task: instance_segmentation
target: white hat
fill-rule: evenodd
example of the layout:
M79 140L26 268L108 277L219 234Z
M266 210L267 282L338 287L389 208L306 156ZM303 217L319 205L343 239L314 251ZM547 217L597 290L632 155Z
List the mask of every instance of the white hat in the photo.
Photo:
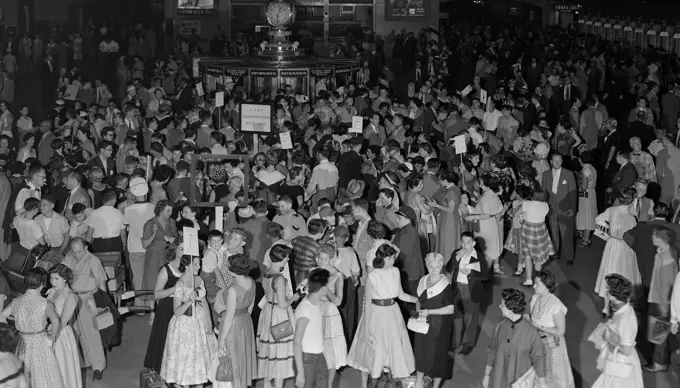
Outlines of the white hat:
M143 196L147 194L149 190L147 182L144 178L137 177L130 180L129 185L129 189L132 194L138 197Z

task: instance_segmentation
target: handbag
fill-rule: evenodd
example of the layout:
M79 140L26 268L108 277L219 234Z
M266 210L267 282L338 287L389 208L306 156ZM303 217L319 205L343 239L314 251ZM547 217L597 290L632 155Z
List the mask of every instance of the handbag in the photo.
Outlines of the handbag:
M539 387L542 385L538 381L536 372L533 366L532 366L520 378L511 384L511 388L530 388Z
M229 382L234 380L231 362L229 357L221 356L219 358L219 364L217 368L215 377L217 381L222 382Z
M430 326L425 319L411 318L408 321L407 328L412 331L416 333L425 334L427 334L429 330L429 326Z
M373 386L375 388L402 388L402 379L394 378L389 367L384 367L382 373L380 377L374 381Z
M659 345L665 343L667 339L670 332L671 327L671 323L669 321L656 317L652 316L648 316L648 327L646 335L646 339L651 343Z
M94 325L97 330L101 330L105 329L114 325L114 319L113 315L108 307L102 310L95 315L94 320Z
M633 372L633 365L630 363L618 361L616 359L618 352L619 347L617 346L614 351L613 355L605 360L605 364L603 373L606 375L618 378L625 379L629 378Z
M292 324L290 320L290 314L288 308L286 311L287 319L284 321L270 327L270 331L273 338L276 343L286 338L294 335L294 329ZM272 282L272 290L274 286L274 282ZM282 276L281 274L277 276Z
M596 230L594 231L594 235L604 241L608 241L610 238L610 227L608 222L603 222L605 223L598 223L596 226Z

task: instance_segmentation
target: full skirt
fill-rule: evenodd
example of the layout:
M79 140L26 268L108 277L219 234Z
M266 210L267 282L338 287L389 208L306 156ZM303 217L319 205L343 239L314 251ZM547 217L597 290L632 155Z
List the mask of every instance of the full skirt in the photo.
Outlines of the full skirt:
M233 380L232 384L234 388L245 388L252 385L253 380L257 378L257 359L255 339L253 328L252 319L249 314L239 314L234 316L232 326L229 331L226 338L226 353L229 358L232 369Z
M548 387L555 388L574 388L575 386L573 374L566 346L565 337L546 336L542 340L544 345L546 369L546 382Z
M370 315L363 314L360 319L359 327L349 352L347 360L347 365L358 370L369 373L372 378L378 378L382 373L384 367L389 367L394 378L404 378L410 376L415 370L415 358L403 317L397 303L389 306L371 306Z
M66 388L80 388L83 386L82 381L82 376L78 346L72 327L68 325L62 329L55 345L54 350L61 374L62 379Z
M541 265L545 263L551 255L555 255L555 250L548 230L544 222L535 223L523 222L521 227L520 248L522 258L527 259L531 259L535 265Z
M285 379L295 376L294 367L293 335L276 341L271 334L271 327L288 320L290 321L294 329L295 321L292 308L282 309L269 301L260 314L258 325L258 332L256 341L257 349L257 379Z
M212 364L213 358L217 358L217 340L214 333L206 333L208 324L202 308L194 308L194 316L173 316L169 324L160 375L167 382L182 385L199 385L208 382L208 371Z
M607 290L607 286L605 278L608 274L616 273L622 275L632 283L635 288L641 284L641 276L639 271L635 252L622 240L612 237L607 242L603 254L596 281L595 290L600 297L605 298Z
M22 335L16 350L17 356L23 361L25 373L29 381L30 388L71 388L64 385L59 366L55 354L52 350L52 342L44 333L32 335Z
M596 224L595 219L598 215L597 206L597 199L594 187L593 189L587 189L588 198L580 197L579 196L578 211L576 218L576 226L577 230L596 230Z
M630 355L628 356L617 354L617 361L628 363L633 365L632 375L627 378L621 378L605 374L604 372L600 375L591 388L644 388L641 365L638 354L634 348ZM597 366L599 370L604 370L604 360L612 356L606 346L600 350L600 354L597 361Z
M161 369L169 324L174 315L173 306L173 300L171 296L158 301L155 310L155 316L153 322L145 356L144 367L155 371L159 372Z
M347 345L344 333L342 318L338 309L334 304L328 301L323 301L322 305L324 344L324 355L329 369L338 369L347 365Z

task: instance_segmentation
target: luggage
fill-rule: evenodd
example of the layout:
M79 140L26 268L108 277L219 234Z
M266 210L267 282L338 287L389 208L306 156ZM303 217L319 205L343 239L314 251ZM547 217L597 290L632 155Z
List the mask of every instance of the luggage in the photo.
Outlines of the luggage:
M166 383L162 381L158 373L154 371L147 369L143 369L140 373L140 383L139 388L166 388L168 387Z

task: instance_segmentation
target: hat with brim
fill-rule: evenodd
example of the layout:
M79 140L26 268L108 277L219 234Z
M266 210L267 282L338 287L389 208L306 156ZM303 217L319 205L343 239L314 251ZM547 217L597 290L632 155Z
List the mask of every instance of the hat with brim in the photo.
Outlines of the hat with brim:
M241 208L238 211L238 216L241 218L249 218L254 216L255 215L254 208L253 210L252 206L248 205L248 206Z
M129 189L132 194L138 197L143 196L147 194L149 190L147 182L144 178L136 177L131 180L129 184Z
M415 226L417 221L417 217L415 211L410 207L405 205L400 207L398 211L394 213L396 214L409 219L411 222L411 224Z
M352 179L349 183L347 187L347 194L350 199L356 199L362 197L365 187L365 182L362 180Z
M55 103L56 106L63 106L65 105L65 101L60 99L58 100L56 100Z

